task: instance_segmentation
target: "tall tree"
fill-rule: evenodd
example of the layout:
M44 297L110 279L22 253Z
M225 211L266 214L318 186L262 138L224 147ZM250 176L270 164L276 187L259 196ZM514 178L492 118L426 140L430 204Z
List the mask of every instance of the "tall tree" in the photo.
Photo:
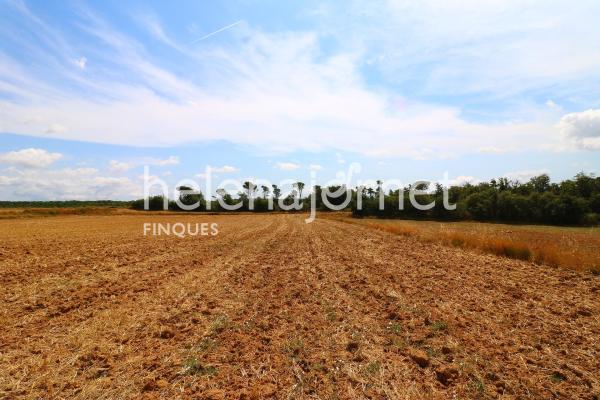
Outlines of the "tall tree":
M246 181L245 183L244 181L243 188L246 190L248 198L252 197L252 196L256 190L256 185L249 181Z
M306 185L302 182L299 181L295 183L294 182L293 186L298 189L299 195L300 200L302 197L302 191L305 186Z
M278 200L280 196L281 192L281 190L277 185L273 184L272 186L273 190L273 195L276 201L277 200Z
M267 199L265 198L268 196L269 192L269 187L264 185L261 186L261 187L263 194L263 198Z

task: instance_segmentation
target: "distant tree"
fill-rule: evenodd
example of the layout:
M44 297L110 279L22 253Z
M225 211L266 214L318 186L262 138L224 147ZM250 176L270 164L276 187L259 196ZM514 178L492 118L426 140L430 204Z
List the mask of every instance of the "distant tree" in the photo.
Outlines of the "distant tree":
M234 202L232 196L225 190L226 189L220 188L216 190L217 195L222 198L222 202L225 204L230 205L234 204ZM220 203L219 202L219 207L222 208L220 205Z
M222 188L218 188L216 191L217 195L223 198L227 193L227 191L226 190Z
M247 181L243 183L243 188L246 190L248 199L249 198L252 197L255 192L257 188L252 182L248 181Z
M281 194L281 190L277 185L273 184L272 187L273 191L273 195L276 201L277 200L278 200Z
M313 194L315 197L315 204L317 209L321 209L323 208L322 195L322 189L320 185L315 185L313 188L314 193Z
M299 181L293 184L293 185L298 191L300 200L302 197L302 191L305 186L306 185L302 182Z
M298 197L298 192L295 190L293 190L284 198L283 203L283 204L288 205L288 206L293 204L296 198L297 195Z
M269 187L264 185L261 186L261 187L263 194L263 198L267 199L265 198L268 196L269 192Z
M550 186L550 179L548 175L546 174L541 174L543 175L536 176L531 178L529 182L533 188L533 190L539 193L543 193L543 192L547 191Z
M505 177L502 177L498 179L497 188L501 191L508 190L510 187L510 183L509 179Z
M595 182L594 175L589 176L582 172L579 172L575 177L575 183L577 190L577 195L585 198L589 198L592 194L594 190Z
M201 211L205 206L204 201L204 197L201 191L197 190L187 186L181 186L176 188L180 192L179 197L179 201L182 205L191 206L198 203L197 207L192 211ZM179 209L180 207L176 205L176 208Z

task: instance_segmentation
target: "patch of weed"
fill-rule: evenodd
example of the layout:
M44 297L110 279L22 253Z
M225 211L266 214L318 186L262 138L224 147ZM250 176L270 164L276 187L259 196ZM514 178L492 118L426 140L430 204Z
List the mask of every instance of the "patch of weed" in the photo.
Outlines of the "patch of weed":
M395 323L390 323L388 327L388 328L392 333L396 335L400 335L402 331L402 327L401 324Z
M448 325L445 321L439 320L438 321L434 321L431 325L431 329L435 332L438 332L445 331L448 329Z
M203 338L197 346L197 350L200 352L207 352L211 350L217 346L217 341L211 338L205 337L207 338Z
M216 317L213 321L210 326L210 330L212 334L218 334L222 332L228 327L230 323L228 318L224 315L223 315Z
M191 375L205 375L210 376L215 375L217 371L216 367L209 365L205 365L207 366L201 364L196 357L192 357L185 360L183 367L182 374Z
M373 374L378 373L381 367L381 363L379 361L375 361L370 363L365 366L365 372L368 374Z
M567 378L565 375L559 372L555 372L551 375L550 376L550 380L555 383L559 383L566 380Z
M284 351L290 355L290 356L295 357L302 353L304 349L304 343L302 339L298 338L296 338L289 340L284 346Z

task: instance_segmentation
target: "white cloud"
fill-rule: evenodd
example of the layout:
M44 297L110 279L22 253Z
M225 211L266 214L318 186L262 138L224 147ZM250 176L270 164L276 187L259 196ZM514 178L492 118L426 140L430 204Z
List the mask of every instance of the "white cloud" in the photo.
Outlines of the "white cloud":
M424 85L411 85L411 89L421 94L478 94L498 99L531 90L553 88L560 93L576 93L589 90L589 82L599 78L600 53L589 50L600 46L600 31L596 22L600 7L600 3L592 0L582 0L575 9L569 1L548 2L543 0L514 1L496 0L483 2L474 0L435 1L388 0L383 6L379 3L351 2L346 13L332 12L329 19L323 22L324 32L364 49L368 59L376 59L385 54L384 61L376 64L393 81L407 82L425 77ZM360 25L345 15L360 16Z
M457 176L456 178L451 180L448 182L448 186L463 186L467 184L471 184L473 185L477 184L482 181L478 178L471 176Z
M497 151L555 149L562 139L555 121L529 116L517 122L494 118L492 122L473 122L466 118L461 107L424 103L381 88L371 88L361 75L365 57L377 59L384 53L390 76L409 79L424 65L433 67L419 75L423 93L485 93L494 98L532 87L544 87L559 80L570 84L576 78L599 76L600 54L591 51L600 35L574 35L596 25L590 3L576 10L562 21L562 11L573 9L569 4L549 8L538 2L525 12L514 3L479 7L479 3L460 2L449 5L426 2L413 6L398 0L381 9L363 5L365 18L382 19L380 24L363 24L355 35L345 24L330 24L337 32L323 30L324 34L349 34L344 43L355 43L351 38L369 37L355 42L380 45L343 47L335 54L326 53L316 32L289 32L265 34L242 23L229 33L237 38L232 43L191 47L171 39L154 16L142 21L155 38L177 50L183 64L193 66L193 73L175 73L155 63L149 49L88 12L82 28L90 35L90 46L103 49L100 55L111 61L118 74L68 77L86 89L85 96L27 72L29 68L3 55L0 71L0 86L19 101L0 100L1 130L30 135L43 135L51 124L69 128L48 131L50 137L141 146L168 146L208 140L225 140L280 152L333 149L383 157L401 156L419 159L456 156L493 148ZM66 41L56 30L46 36L59 49ZM26 45L45 51L37 42L22 38ZM585 147L595 148L595 139L585 139ZM135 83L117 78L135 76ZM584 19L578 26L573 20L580 16ZM511 46L502 46L504 37ZM356 4L349 11L358 13ZM562 28L555 32L556 23Z
M336 152L335 154L336 160L338 163L343 164L346 162L345 160L339 152Z
M171 156L165 159L162 159L147 157L140 160L128 161L109 160L109 171L116 173L125 172L133 168L144 165L149 166L156 166L160 167L179 164L179 157L175 156Z
M487 154L500 154L504 152L506 152L505 151L494 146L488 146L486 147L482 147L476 150L480 153Z
M546 169L540 169L538 170L524 170L509 172L503 175L506 178L524 183L528 181L533 177L538 176L543 174L547 174L550 172Z
M233 166L228 165L224 165L221 167L207 166L207 168L211 168L210 169L212 176L216 176L216 174L225 173L234 173L239 171L239 169ZM197 177L201 179L206 179L207 177L206 173L201 173L194 175Z
M91 168L66 168L54 170L37 170L27 169L13 171L13 176L0 176L0 187L2 185L3 199L10 200L83 200L106 199L130 199L142 197L143 185L133 183L128 177L115 177L98 175L98 170Z
M600 109L589 109L589 110L567 114L561 118L559 125L561 132L565 137L569 141L579 148L591 150L600 150Z
M43 149L35 148L28 148L20 150L8 152L6 153L0 154L0 163L12 164L36 168L43 168L52 164L64 156L60 153L52 153Z
M74 61L75 65L82 70L86 68L87 60L87 58L85 57L81 57L75 60Z
M210 167L212 172L217 173L233 173L239 171L238 168L229 165L225 165L221 167Z
M7 186L17 182L19 178L0 175L0 186Z
M54 123L56 124L51 124L45 131L46 134L62 134L67 132L68 130L68 128L60 124L58 124Z
M553 101L554 100L548 99L545 104L549 108L556 111L562 111L562 107Z
M280 162L276 163L276 168L287 171L295 170L300 168L300 165L292 162Z
M144 160L144 163L148 165L161 166L174 165L179 164L179 157L175 156L171 156L166 159L164 159L148 158Z
M310 164L308 168L312 171L319 171L323 169L323 167L321 165L317 164Z
M109 163L109 170L112 172L125 172L129 170L135 166L135 164L134 163L122 162L115 160L110 160Z

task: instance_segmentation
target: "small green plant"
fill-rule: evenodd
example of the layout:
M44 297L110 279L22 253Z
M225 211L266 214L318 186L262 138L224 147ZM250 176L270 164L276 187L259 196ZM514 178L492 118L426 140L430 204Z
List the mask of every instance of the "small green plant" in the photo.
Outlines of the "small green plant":
M429 358L434 358L436 356L436 352L434 348L430 347L426 347L425 350Z
M437 320L439 321L434 321L431 325L431 329L435 332L446 331L448 328L448 326L446 322L441 320Z
M218 334L224 331L229 325L229 321L227 317L228 316L222 315L220 316L219 316L211 323L210 330L212 334Z
M375 361L366 365L365 370L365 372L369 374L373 374L377 373L380 369L381 368L381 364L379 361Z
M396 335L400 335L402 331L402 327L400 324L396 323L391 323L388 328L389 328L390 331Z
M401 338L399 337L393 337L391 343L392 341L392 345L398 349L401 350L405 349L407 346L406 342Z
M217 345L217 341L211 338L205 337L200 342L197 346L197 350L200 352L207 352L216 347Z
M567 379L565 375L559 372L555 372L551 375L550 376L550 380L555 383L559 383L566 380Z
M326 319L330 322L334 322L337 318L337 316L334 308L332 307L327 307L325 311L326 315Z
M321 363L316 363L311 366L311 368L312 370L322 372L326 372L327 370L326 366Z
M482 395L485 391L485 386L484 382L481 378L477 376L473 376L470 382L469 383L469 387L478 392Z
M298 338L295 338L290 340L285 344L284 349L286 353L293 357L297 356L303 351L304 347L304 343L302 339Z
M217 371L216 367L209 365L205 366L200 363L196 357L192 357L187 359L184 363L182 374L191 375L206 375L210 376L215 375Z

